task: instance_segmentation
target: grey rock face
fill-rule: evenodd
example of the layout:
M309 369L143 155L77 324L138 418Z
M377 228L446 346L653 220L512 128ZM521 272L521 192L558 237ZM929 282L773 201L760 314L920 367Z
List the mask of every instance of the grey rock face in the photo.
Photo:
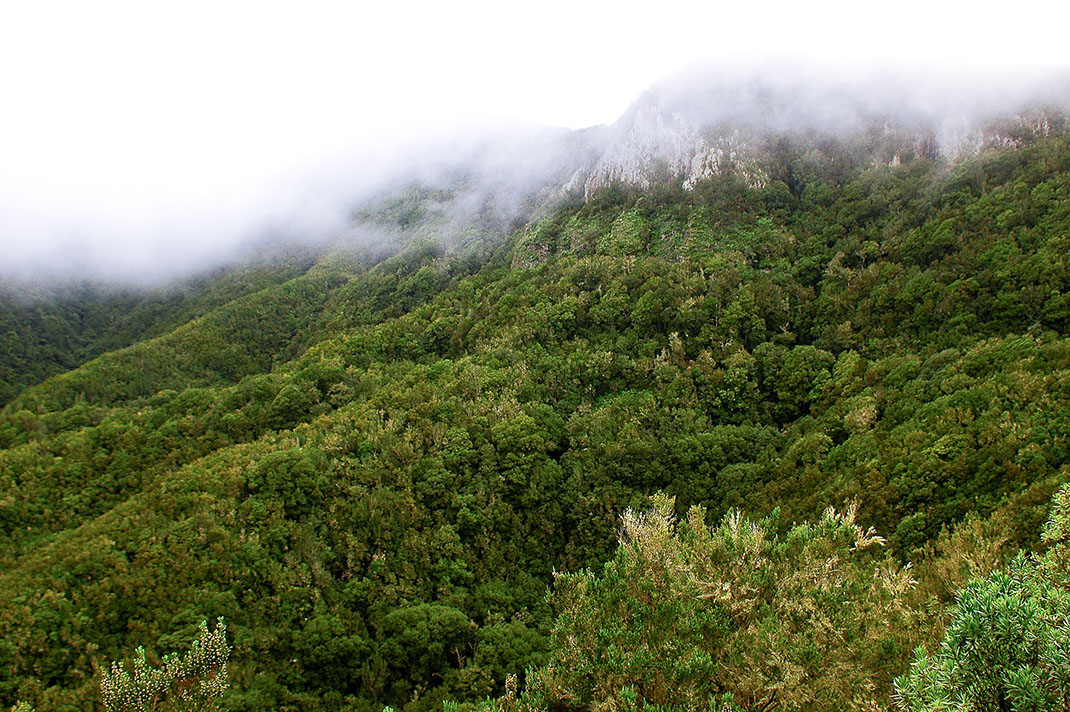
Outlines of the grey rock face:
M932 82L923 86L901 78L856 78L850 81L829 81L793 75L682 77L661 84L640 97L601 138L604 147L589 165L574 171L564 189L567 193L582 188L584 197L614 183L646 189L659 180L679 180L688 190L704 179L723 174L736 174L752 187L762 187L777 173L775 147L786 142L802 149L833 145L867 153L874 165L896 165L916 157L954 161L997 147L1017 146L1034 138L1067 132L1070 102L1067 82L1013 86L1013 90L982 84L976 89L948 77L945 89Z

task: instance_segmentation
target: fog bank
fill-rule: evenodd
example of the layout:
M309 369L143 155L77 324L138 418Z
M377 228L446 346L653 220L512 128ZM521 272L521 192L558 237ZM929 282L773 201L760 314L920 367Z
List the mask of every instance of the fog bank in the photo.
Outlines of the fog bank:
M653 84L612 125L574 131L496 119L355 136L344 146L296 161L265 146L265 155L240 170L196 156L171 175L163 164L159 173L116 172L125 164L117 160L99 182L73 173L69 186L59 176L54 192L10 174L0 181L1 283L41 285L83 279L138 285L157 284L280 245L318 245L342 238L376 244L393 239L387 231L354 227L352 217L364 204L410 184L463 187L451 197L445 229L463 233L467 221L490 214L503 225L591 187L641 173L651 161L694 162L693 142L711 127L759 127L768 132L788 133L815 130L834 134L854 131L883 116L936 134L938 142L962 141L973 126L1031 105L1070 107L1068 74L1055 68L979 69L838 62L767 56L699 63Z

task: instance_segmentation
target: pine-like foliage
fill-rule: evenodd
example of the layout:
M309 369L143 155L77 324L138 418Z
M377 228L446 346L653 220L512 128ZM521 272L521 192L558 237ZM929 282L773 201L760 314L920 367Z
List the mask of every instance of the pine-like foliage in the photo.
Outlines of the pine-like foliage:
M683 523L674 522L672 498L657 495L651 512L624 514L617 553L600 574L589 572L557 576L553 601L558 611L549 665L529 673L525 693L489 702L487 709L518 710L566 709L705 710L742 708L758 710L872 709L890 691L889 673L910 650L911 614L902 601L912 583L907 570L873 554L882 539L855 523L854 506L841 513L829 508L818 523L793 526L783 537L776 534L774 519L756 522L732 512L716 527L707 526L702 509L693 508Z
M961 590L943 641L931 656L919 647L909 673L896 681L896 696L902 709L912 712L964 711L1066 712L1070 707L1070 576L1066 567L1070 545L1070 488L1063 488L1053 501L1052 514L1044 532L1044 542L1051 547L1042 557L1020 555L1005 572L996 572L983 581L976 581Z
M226 640L226 628L221 617L213 630L209 630L206 622L201 622L199 638L193 642L192 649L183 655L175 653L164 657L162 667L156 668L149 664L143 647L138 648L132 666L128 667L118 661L102 671L101 692L106 712L145 712L159 710L181 710L185 712L204 712L217 709L217 700L229 686L227 664L231 649Z

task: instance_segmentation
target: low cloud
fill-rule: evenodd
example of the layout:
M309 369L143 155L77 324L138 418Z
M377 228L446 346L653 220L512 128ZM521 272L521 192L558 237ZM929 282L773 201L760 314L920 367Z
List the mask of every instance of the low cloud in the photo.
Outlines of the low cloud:
M494 218L504 227L582 186L584 173L619 147L614 145L628 128L629 117L644 108L682 119L692 126L757 125L776 131L851 130L876 116L889 115L931 127L950 120L978 121L1017 109L1031 101L1048 100L1068 106L1067 75L1053 70L978 71L813 62L764 58L698 65L658 83L636 101L616 125L577 131L497 123L406 134L404 130L365 138L360 144L299 158L282 152L273 160L270 146L248 166L223 155L217 165L200 153L185 160L163 151L175 163L117 160L110 165L106 151L99 151L100 182L84 171L65 180L41 167L29 177L0 174L0 233L3 248L0 285L85 279L126 284L156 284L233 260L267 244L319 244L360 234L378 242L391 238L381 231L354 227L351 216L364 203L407 184L464 186L447 207L459 232L476 216Z

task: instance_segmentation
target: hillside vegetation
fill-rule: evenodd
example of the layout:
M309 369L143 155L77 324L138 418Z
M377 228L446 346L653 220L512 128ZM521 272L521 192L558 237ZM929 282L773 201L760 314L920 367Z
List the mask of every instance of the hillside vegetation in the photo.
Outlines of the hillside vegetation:
M53 375L70 370L101 354L159 335L232 300L294 277L311 267L311 258L272 259L269 264L253 264L221 269L164 289L143 290L82 284L49 290L38 287L35 295L30 285L17 282L0 291L0 405L7 403L23 389Z
M725 174L686 191L669 180L647 191L611 186L582 203L566 204L503 239L485 231L436 243L417 190L390 205L405 248L380 262L328 254L308 269L288 267L158 333L138 326L119 345L61 374L9 356L10 383L27 384L0 412L0 703L30 702L39 712L99 708L99 668L144 644L151 662L193 640L202 621L225 616L232 639L231 688L219 701L227 710L431 710L479 703L498 708L828 710L941 709L939 690L907 675L920 670L949 689L958 684L952 659L973 596L1022 590L1019 601L1068 590L1048 558L1026 557L1062 542L1048 505L1070 473L1070 139L1051 136L949 165L923 157L890 167L833 147L788 146L773 180L758 188ZM51 330L60 367L96 353L66 339L66 327ZM1065 609L1048 621L1065 627Z

